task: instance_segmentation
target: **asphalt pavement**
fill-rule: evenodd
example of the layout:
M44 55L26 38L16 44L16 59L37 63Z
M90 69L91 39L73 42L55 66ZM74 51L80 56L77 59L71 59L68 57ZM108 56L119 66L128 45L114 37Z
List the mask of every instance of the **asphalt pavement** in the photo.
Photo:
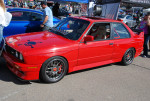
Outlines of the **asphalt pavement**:
M150 99L150 58L144 58L140 56L136 58L135 58L133 63L131 65L127 66L123 66L117 63L98 67L92 68L94 69L89 69L71 73L66 75L60 82L49 84L42 83L38 81L26 82L19 81L8 69L6 66L5 61L2 57L0 60L0 101L149 101Z

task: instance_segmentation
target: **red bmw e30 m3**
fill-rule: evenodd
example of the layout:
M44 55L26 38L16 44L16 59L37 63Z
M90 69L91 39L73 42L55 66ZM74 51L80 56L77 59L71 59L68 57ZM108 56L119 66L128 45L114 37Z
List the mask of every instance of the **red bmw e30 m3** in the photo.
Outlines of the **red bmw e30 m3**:
M75 71L89 68L116 62L120 62L125 65L130 65L135 57L139 56L143 49L144 36L142 32L138 33L134 33L129 27L122 22L117 20L113 20L93 17L68 17L59 23L48 31L28 33L24 34L16 35L8 37L6 39L5 51L3 52L3 56L7 63L8 68L15 74L20 78L24 80L34 80L41 79L46 82L51 83L57 82L62 79L67 72L69 73Z

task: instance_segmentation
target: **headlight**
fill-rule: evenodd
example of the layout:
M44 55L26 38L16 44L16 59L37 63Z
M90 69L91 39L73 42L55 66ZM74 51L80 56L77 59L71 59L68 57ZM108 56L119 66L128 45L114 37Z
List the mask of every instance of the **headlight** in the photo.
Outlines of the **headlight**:
M23 56L20 52L19 58L22 62L23 60Z
M18 59L19 54L16 50L15 55Z

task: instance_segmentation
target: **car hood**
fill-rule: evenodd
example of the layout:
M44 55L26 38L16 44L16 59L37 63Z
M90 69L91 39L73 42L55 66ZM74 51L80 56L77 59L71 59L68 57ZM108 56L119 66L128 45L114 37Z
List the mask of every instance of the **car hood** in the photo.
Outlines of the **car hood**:
M44 32L37 32L22 34L11 36L7 37L6 40L7 45L8 45L18 51L25 54L25 53L28 54L32 52L34 54L35 54L40 51L43 52L53 52L59 50L59 51L63 50L72 45L77 41L70 40L63 37L47 31L42 31Z

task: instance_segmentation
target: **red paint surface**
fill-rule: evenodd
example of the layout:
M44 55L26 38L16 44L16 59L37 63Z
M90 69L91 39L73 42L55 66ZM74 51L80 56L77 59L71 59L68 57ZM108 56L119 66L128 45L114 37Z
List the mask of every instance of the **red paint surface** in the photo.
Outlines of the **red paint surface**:
M68 72L72 72L78 70L80 70L93 67L121 61L123 56L127 49L131 48L132 47L136 50L135 57L136 57L140 54L143 49L143 43L144 41L142 32L140 35L135 34L132 31L129 27L124 24L124 25L128 30L131 35L131 38L123 39L115 39L100 41L90 42L84 43L83 40L84 36L92 24L96 22L116 22L123 23L120 21L105 19L99 19L95 20L82 17L76 17L76 18L90 21L90 25L88 27L79 39L75 41L76 40L70 40L63 37L47 31L42 32L38 32L23 34L12 36L6 38L6 42L9 46L13 48L22 54L24 58L24 62L22 62L17 59L13 56L6 52L3 53L3 55L6 61L7 61L7 65L10 70L19 77L25 80L34 80L39 79L39 72L43 63L48 59L54 56L60 56L65 58L68 62L69 67ZM23 45L29 40L32 41L37 42L37 44L32 46L35 48L33 48L29 47L31 46L27 46ZM16 65L20 67L19 69L15 67ZM28 68L30 67L38 67L36 68ZM14 41L10 43L11 40L15 40ZM110 43L114 43L111 46Z

